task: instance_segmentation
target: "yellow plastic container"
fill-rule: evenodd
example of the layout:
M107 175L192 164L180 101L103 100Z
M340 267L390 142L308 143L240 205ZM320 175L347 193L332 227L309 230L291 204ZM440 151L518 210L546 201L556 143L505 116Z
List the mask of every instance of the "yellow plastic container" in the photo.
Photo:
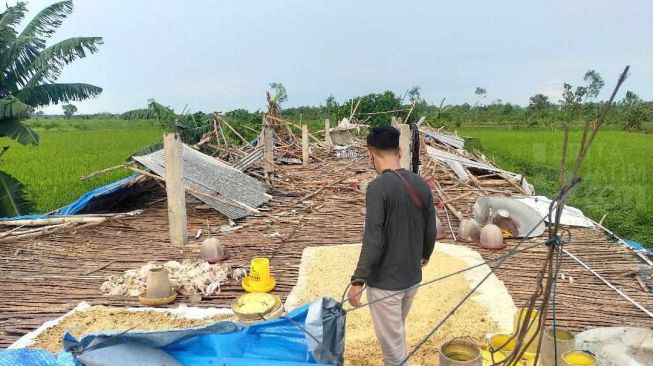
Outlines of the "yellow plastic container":
M540 316L539 311L534 309L530 312L529 321L527 325L523 323L528 314L528 309L519 310L515 313L513 325L513 333L518 335L522 326L526 326L528 330L524 339L525 343L533 339L528 348L528 352L534 353L536 352L540 341L541 333L538 334L537 329L540 320Z
M247 322L260 321L269 318L280 309L282 308L279 296L265 293L249 293L240 296L233 301L232 305L232 309L242 322Z
M596 366L597 362L596 358L588 352L575 350L576 351L572 351L564 353L562 357L562 366Z
M506 356L510 355L514 350L516 346L516 338L510 339L513 335L505 334L495 334L489 338L489 345L490 351L495 353L495 359L497 357L496 353L502 353ZM530 360L535 358L535 352L526 351L521 357L526 360Z
M571 351L575 349L575 335L570 331L563 328L556 327L554 338L554 332L552 327L548 327L545 331L543 336L540 357L540 366L555 366L557 357L557 365L562 365L562 355L567 352Z
M482 366L481 350L474 342L462 339L454 339L443 344L439 350L439 362L440 366Z
M269 259L265 258L255 258L251 260L250 271L250 275L245 277L242 282L242 285L245 291L253 293L262 293L271 291L275 287L276 283L275 279L270 274Z

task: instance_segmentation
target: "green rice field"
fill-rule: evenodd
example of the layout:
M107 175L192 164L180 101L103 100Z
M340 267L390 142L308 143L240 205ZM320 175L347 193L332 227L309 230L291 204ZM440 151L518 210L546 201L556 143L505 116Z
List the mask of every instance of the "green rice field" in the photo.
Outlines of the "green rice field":
M631 133L612 130L599 131L588 156L583 164L580 175L584 180L570 200L570 204L583 210L586 215L597 221L606 213L604 225L619 235L653 247L653 134ZM484 129L478 128L458 131L461 135L478 137L485 154L503 168L525 175L530 183L535 185L537 193L552 197L556 192L562 148L563 133L559 131L544 131ZM573 131L570 135L568 161L573 160L577 154L582 131Z
M2 158L0 169L12 175L26 185L30 199L34 202L37 212L42 213L51 211L67 204L89 190L111 182L131 174L125 170L115 171L81 182L79 178L95 171L122 163L134 152L147 145L161 140L162 130L156 126L150 126L149 122L132 124L120 127L104 121L95 121L87 122L88 129L78 129L73 127L66 121L56 128L44 129L40 127L36 128L42 138L39 146L25 146L7 138L0 138L0 146L11 146Z

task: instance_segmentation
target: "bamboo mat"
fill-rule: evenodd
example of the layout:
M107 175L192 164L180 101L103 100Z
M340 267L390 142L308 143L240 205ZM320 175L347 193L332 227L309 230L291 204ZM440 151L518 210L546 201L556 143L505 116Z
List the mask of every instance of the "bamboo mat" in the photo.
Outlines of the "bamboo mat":
M81 301L97 304L120 306L139 306L136 298L104 296L98 288L108 276L139 267L149 261L181 260L198 257L199 245L205 236L197 240L192 239L183 249L172 246L168 238L167 214L163 190L158 187L123 204L121 210L141 208L145 211L137 217L122 218L99 225L43 237L4 242L0 254L0 347L6 347L22 335L35 329L45 321L58 317L71 309ZM282 168L278 173L281 177L272 179L274 197L263 215L236 221L244 227L232 233L220 233L220 226L227 224L227 220L214 210L202 208L202 203L188 197L189 235L194 235L198 229L205 229L208 219L214 233L223 243L232 256L228 263L249 268L249 261L256 256L270 257L272 273L278 282L275 290L284 300L296 282L302 252L305 247L361 242L364 221L364 195L355 189L358 183L369 181L374 176L367 160L337 159L323 155L306 168L295 166ZM577 331L600 326L638 326L653 327L653 321L569 258L565 256L562 268L566 280L559 280L557 309L559 324ZM609 241L603 233L592 229L572 229L573 240L566 248L647 308L653 310L653 297L640 289L633 274L641 263L629 251ZM470 191L475 192L452 203L457 210L467 215L476 198L491 193L517 195L521 193L517 185L499 177L486 177L477 180L478 185L461 184L445 167L425 158L422 175L436 179L451 198ZM496 275L506 284L517 306L521 305L533 289L536 274L545 256L545 249L539 248L508 259ZM233 299L244 292L238 283L222 286L222 292L205 299L195 306L229 306ZM453 242L444 211L440 208L437 213L445 226L448 241ZM472 244L466 244L478 249L486 259L505 253L507 249L497 252L483 250ZM457 231L458 220L449 213L453 230ZM181 295L171 307L188 302ZM515 240L508 240L509 248L515 244Z

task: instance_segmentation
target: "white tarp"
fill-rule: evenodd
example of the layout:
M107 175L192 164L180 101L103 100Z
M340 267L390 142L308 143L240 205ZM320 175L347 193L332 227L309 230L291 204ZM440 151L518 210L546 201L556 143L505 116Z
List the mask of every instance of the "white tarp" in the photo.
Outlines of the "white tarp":
M596 328L580 333L576 337L576 349L591 351L597 358L598 366L648 366L653 365L653 330L644 328L618 327L607 327L603 328Z
M228 308L207 308L189 307L185 305L180 305L176 308L135 307L127 307L119 309L129 312L163 312L175 315L181 318L190 319L204 319L210 317L221 315L232 315L233 311ZM78 312L85 312L93 307L86 302L82 301L73 309L67 313L55 319L47 321L35 330L24 335L7 348L10 349L17 349L29 347L39 335L48 329L55 326L61 322L66 318L73 315Z
M561 216L560 223L566 226L571 226L593 228L594 226L591 220L586 217L580 209L565 205ZM546 220L548 223L548 213L550 205L552 201L544 196L532 196L518 199L520 201L533 208L542 216L547 216Z

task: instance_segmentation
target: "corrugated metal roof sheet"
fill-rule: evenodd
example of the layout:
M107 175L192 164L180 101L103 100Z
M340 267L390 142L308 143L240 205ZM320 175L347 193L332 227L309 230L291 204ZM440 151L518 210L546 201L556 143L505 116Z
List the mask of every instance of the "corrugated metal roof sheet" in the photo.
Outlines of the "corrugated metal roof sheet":
M457 162L461 164L466 167L470 167L474 168L488 171L493 172L499 172L507 174L513 176L516 174L495 167L490 165L471 160L460 156L455 155L445 151L429 146L427 146L427 153L434 158L438 160L449 164L449 162Z
M183 144L182 155L183 185L206 195L192 194L197 198L232 219L242 218L251 214L251 211L237 206L244 205L255 208L269 201L272 197L265 192L267 188L263 183L216 159L191 148ZM133 158L161 177L165 175L165 159L163 149L143 156L136 156ZM210 198L205 195L219 197L221 200ZM235 203L233 204L225 203L225 201Z
M426 136L430 137L440 142L451 146L458 149L463 149L464 147L465 140L461 137L445 133L438 132L434 131L424 130L419 131Z

